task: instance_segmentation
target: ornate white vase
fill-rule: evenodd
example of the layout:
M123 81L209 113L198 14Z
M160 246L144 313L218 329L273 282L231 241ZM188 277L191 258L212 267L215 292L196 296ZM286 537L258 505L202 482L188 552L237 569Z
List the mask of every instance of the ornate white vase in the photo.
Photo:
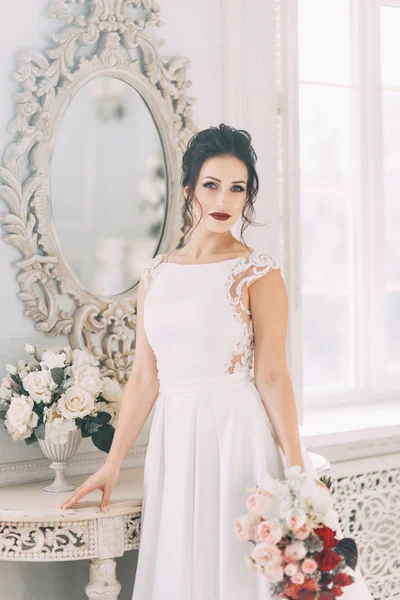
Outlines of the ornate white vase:
M80 428L76 431L72 431L68 433L68 441L64 444L58 443L48 439L43 440L38 439L39 445L45 456L53 461L50 466L55 472L55 478L52 484L43 488L44 491L57 492L61 492L74 490L77 486L67 481L65 477L65 470L68 468L70 459L77 450L81 442L82 438Z

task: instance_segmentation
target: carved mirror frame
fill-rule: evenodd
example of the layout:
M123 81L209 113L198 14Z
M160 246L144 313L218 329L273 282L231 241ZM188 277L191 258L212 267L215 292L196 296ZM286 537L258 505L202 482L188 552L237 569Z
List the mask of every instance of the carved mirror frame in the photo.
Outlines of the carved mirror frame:
M36 329L48 336L66 335L72 348L86 349L97 356L104 374L126 383L133 363L138 283L119 295L108 297L89 292L74 274L60 247L52 216L50 182L51 160L59 125L69 104L81 87L98 76L116 76L133 87L147 104L157 127L165 156L167 186L165 214L161 237L156 253L168 251L181 238L180 207L180 167L182 155L188 140L196 132L192 120L194 99L186 94L191 83L186 77L187 58L179 57L168 60L160 55L158 46L163 42L150 32L163 25L156 0L51 0L47 16L65 21L61 30L52 35L52 47L44 52L35 51L18 54L18 71L13 76L23 89L15 94L16 114L9 126L9 132L16 134L15 140L6 148L0 173L0 195L10 211L3 216L4 240L19 249L23 257L13 263L18 270L19 298L25 305L24 314L34 321ZM63 294L73 299L74 307L71 313L61 308L59 301Z

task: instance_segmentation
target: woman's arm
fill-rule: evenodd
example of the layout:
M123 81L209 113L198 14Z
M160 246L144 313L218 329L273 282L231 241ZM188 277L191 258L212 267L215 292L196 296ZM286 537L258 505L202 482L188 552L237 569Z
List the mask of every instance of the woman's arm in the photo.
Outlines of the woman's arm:
M300 465L304 471L304 464L302 456L298 424L298 418L293 388L287 364L286 351L286 343L288 319L288 296L284 280L279 269L273 269L261 277L253 281L249 287L250 305L255 336L254 365L254 382L260 394L266 410L275 432L279 444L284 454L288 466Z
M111 462L118 468L136 440L142 429L158 395L159 389L158 371L154 353L147 339L143 323L143 307L145 291L144 282L140 278L138 289L135 356L134 364L128 381L124 389L121 408L111 448L106 458L106 462Z

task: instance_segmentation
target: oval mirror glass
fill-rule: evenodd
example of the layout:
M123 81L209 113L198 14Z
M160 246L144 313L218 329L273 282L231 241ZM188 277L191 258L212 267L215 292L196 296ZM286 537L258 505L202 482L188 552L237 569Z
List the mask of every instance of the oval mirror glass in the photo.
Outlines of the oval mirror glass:
M59 125L51 166L51 198L54 226L61 250L74 274L89 292L103 296L113 296L127 291L137 283L144 260L154 255L159 243L165 216L167 193L166 168L162 143L154 120L145 102L135 89L122 80L112 77L98 77L85 84L72 99Z

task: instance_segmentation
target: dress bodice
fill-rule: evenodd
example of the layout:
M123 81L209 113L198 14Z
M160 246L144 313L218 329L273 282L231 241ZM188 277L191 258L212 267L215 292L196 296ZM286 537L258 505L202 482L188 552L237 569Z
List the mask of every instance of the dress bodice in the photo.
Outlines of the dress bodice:
M202 264L184 264L165 261L166 254L159 254L147 260L140 273L145 286L144 311L143 317L145 331L156 358L160 381L174 379L194 379L247 370L254 374L254 333L247 291L251 283L271 270L280 268L278 261L268 253L254 249L249 256Z

